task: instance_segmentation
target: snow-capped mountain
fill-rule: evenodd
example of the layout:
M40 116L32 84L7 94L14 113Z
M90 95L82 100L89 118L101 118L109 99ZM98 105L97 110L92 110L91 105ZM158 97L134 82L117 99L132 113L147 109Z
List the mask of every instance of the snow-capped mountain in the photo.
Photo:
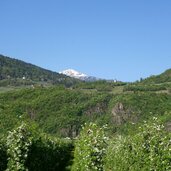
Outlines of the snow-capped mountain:
M95 77L89 76L85 74L72 69L68 69L60 72L59 73L66 75L70 77L76 78L84 81L94 81L99 80Z
M79 79L83 79L89 76L87 76L87 75L72 69L68 69L60 72L59 73L72 77Z

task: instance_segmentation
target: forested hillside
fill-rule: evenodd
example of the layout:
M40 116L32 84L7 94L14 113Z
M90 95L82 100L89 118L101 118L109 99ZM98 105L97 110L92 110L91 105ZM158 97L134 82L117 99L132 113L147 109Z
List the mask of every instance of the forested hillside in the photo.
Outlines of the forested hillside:
M142 81L145 83L159 83L157 84L162 83L171 82L171 69L169 69L167 70L161 74L160 75L156 75L155 77L155 75L145 79L145 80Z
M20 122L23 120L29 120L35 122L46 132L51 134L62 135L65 137L68 136L72 137L77 135L81 125L85 122L99 120L103 121L111 95L100 93L91 93L93 94L86 93L76 90L72 90L66 89L62 87L55 87L53 88L44 88L28 89L24 89L20 91L12 92L5 93L0 95L0 102L1 106L0 117L3 121L1 124L1 131L7 129L5 128L11 129L16 125L18 121Z
M72 85L76 82L78 82L78 80L65 76L65 75L50 71L34 65L17 59L11 58L1 55L0 56L0 86L4 86L11 85L16 86L25 85L44 84L62 84L67 86L71 86Z
M1 134L13 128L19 122L26 120L37 123L44 132L58 136L67 137L74 137L78 135L81 125L87 122L94 122L101 126L104 124L108 124L111 132L116 133L117 131L121 131L121 133L127 133L138 124L155 116L159 117L159 119L169 123L171 107L171 97L170 92L146 91L132 91L120 90L115 92L115 89L118 90L118 86L121 89L120 85L110 85L112 90L104 91L100 89L84 89L77 87L78 88L69 89L62 87L42 88L40 87L23 89L19 91L12 91L0 94L0 118L2 122L0 123L1 129ZM100 82L96 87L103 85ZM109 83L103 83L104 85Z

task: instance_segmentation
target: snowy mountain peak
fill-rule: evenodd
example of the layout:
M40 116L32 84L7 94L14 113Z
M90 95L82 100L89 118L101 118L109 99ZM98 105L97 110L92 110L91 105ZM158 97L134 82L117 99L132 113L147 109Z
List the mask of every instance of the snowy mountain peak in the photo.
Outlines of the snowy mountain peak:
M73 69L68 69L60 72L59 73L72 77L83 80L87 78L88 76L87 75L77 71Z
M69 69L59 72L60 74L64 74L64 75L78 79L84 81L88 82L92 82L100 80L106 80L104 79L98 78L93 76L89 76L83 73L77 71L73 69ZM117 80L107 80L105 81L113 82L117 82Z

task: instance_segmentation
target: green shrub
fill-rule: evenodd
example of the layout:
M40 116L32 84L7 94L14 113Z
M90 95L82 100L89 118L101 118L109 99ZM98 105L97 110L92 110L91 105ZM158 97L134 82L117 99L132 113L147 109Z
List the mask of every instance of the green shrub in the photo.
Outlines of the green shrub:
M11 132L9 132L9 134L7 138L7 146L8 162L8 166L7 171L12 171L10 170L17 171L24 171L28 169L25 166L25 162L27 158L30 145L31 145L31 138L30 133L27 129L26 124L22 123L22 125L16 129Z
M7 151L6 147L5 142L4 143L1 139L0 146L0 171L4 171L7 167Z
M140 132L136 135L132 137L130 137L122 138L124 137L116 138L109 146L105 163L105 170L120 171L126 170L130 171L145 170L162 171L160 170L170 171L171 169L171 136L167 133L164 131L164 127L157 122L155 117L154 121L149 124L145 123L140 129Z
M79 137L76 142L75 145L74 158L74 162L73 166L71 170L74 171L102 171L103 169L104 163L103 158L104 160L105 153L107 146L107 142L108 138L106 136L104 131L104 127L102 128L97 128L99 127L95 124L91 123L88 126L86 123L84 127L83 127Z
M0 143L0 170L4 171L6 168L6 171L27 171L25 170L34 171L54 171L58 170L62 171L66 169L71 163L73 155L72 154L73 148L72 141L70 140L64 140L58 139L54 137L50 137L49 135L41 133L35 126L36 125L29 125L29 129L27 125L28 124L22 123L19 127L10 132L7 138L6 143L7 141L7 146L3 145L5 144ZM8 164L7 161L7 156L8 154ZM7 154L6 153L7 150Z
M70 165L70 161L72 160L72 154L73 146L71 142L72 141L63 141L59 139L51 138L45 135L44 136L36 137L38 138L34 139L33 140L28 156L26 163L27 168L31 171L57 171L57 170L61 171L65 170L68 165Z
M132 84L128 85L124 87L124 91L135 91L133 92L138 91L156 91L167 90L168 85L164 84L160 85L151 84L147 85L141 84L138 85L134 84L130 85Z

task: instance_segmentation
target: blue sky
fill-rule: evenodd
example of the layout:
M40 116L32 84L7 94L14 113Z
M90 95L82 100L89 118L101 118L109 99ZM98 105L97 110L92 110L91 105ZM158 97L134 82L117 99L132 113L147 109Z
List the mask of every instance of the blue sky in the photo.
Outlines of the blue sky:
M23 60L54 71L59 71L70 68L80 71L84 73L102 78L116 79L124 81L134 81L154 74L158 74L171 67L171 0L23 0L0 0L0 19L1 23L0 28L0 53L9 56Z

